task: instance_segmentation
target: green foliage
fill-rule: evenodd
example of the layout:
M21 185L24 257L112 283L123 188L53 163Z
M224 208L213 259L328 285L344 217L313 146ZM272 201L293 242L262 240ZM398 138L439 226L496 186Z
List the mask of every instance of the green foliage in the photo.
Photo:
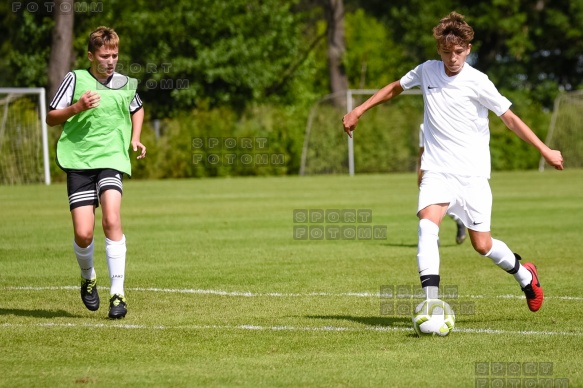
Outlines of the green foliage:
M162 137L156 139L151 128L147 125L143 131L142 141L148 149L147 159L141 160L133 160L133 173L135 178L179 178L256 175L280 175L298 173L302 136L299 132L303 127L304 117L299 115L295 108L277 108L265 105L250 106L244 114L240 115L224 106L208 110L194 110L171 119L164 120L162 124ZM220 148L212 147L215 141L219 143ZM232 147L233 142L237 145Z
M370 111L370 115L362 118L359 127L355 133L355 171L364 173L377 172L406 172L415 171L419 149L419 142L418 138L419 126L423 121L423 102L421 96L402 96L384 106L380 106L376 111Z
M571 90L579 88L583 81L580 54L583 50L583 28L583 3L579 0L563 0L554 2L521 0L471 1L448 0L436 2L421 0L371 1L346 0L347 8L354 9L362 8L371 16L383 22L391 33L391 39L397 42L405 58L398 70L401 74L425 60L437 58L432 29L442 17L454 10L465 15L469 24L473 26L475 32L471 60L474 66L488 74L498 86L515 90L525 90L531 93L531 98L548 109L552 108L553 101L559 89ZM355 78L357 73L348 75ZM547 84L542 89L540 84Z
M411 96L403 95L392 101L376 107L361 118L354 134L353 144L355 173L414 171L419 148L418 137L419 125L423 120L423 102L421 96ZM314 108L308 141L305 174L338 173L348 173L348 139L340 122L343 112L327 104Z
M409 96L403 95L390 102L377 106L366 113L360 120L357 129L354 133L354 160L356 173L385 172L403 172L415 170L418 151L418 135L419 125L423 120L423 102L421 96ZM327 173L348 173L347 140L338 121L344 114L337 109L324 105L316 110L313 118L306 161L306 174ZM491 162L493 171L506 170L522 170L538 168L540 155L534 147L520 139L517 135L508 129L499 118L491 113L490 118L491 139L490 137ZM545 140L552 114L530 99L526 92L508 92L507 97L514 103L512 108L535 133L540 138Z
M490 144L492 164L492 170L512 170L537 169L540 158L540 153L531 145L522 140L505 126L501 120L490 112L490 123L491 139ZM509 92L505 95L513 102L512 111L520 116L523 120L535 133L538 137L544 141L549 127L551 116L551 112L542 108L537 102L530 99L527 92Z
M264 100L268 97L286 91L286 83L280 84L280 80L299 54L300 46L299 19L289 9L291 2L284 4L277 0L259 1L234 0L227 2L208 0L187 1L183 0L153 5L143 0L134 2L111 2L104 20L114 26L120 35L122 44L124 72L142 81L139 90L143 99L151 103L154 117L163 117L178 110L207 105L213 106L225 105L240 109L250 102Z
M34 13L21 10L6 16L6 20L12 20L14 28L10 29L7 34L10 38L2 48L5 53L8 77L4 80L6 86L37 87L48 84L47 63L50 53L53 20L48 16L43 7L39 7L39 11Z
M156 139L150 118L146 119L142 133L142 142L147 148L147 157L143 160L137 160L131 151L133 176L137 179L180 178L230 176L295 174L299 173L306 126L309 130L305 175L348 173L347 138L339 121L344 113L327 103L312 106L311 121L305 116L303 108L291 106L254 105L241 114L225 107L195 110L161 121L161 137ZM423 119L422 97L402 95L390 102L376 107L363 116L354 135L355 173L396 172L415 171L418 152L418 128ZM490 119L491 137L492 170L537 169L540 154L511 131L507 129L498 117L492 114ZM508 93L508 97L514 102L512 109L526 122L541 139L545 139L552 112L543 110L524 93ZM232 152L225 148L218 153L192 146L195 138L205 139L214 138L218 139L233 138L240 142L244 139L266 139L265 148L261 148L256 141L251 153L240 147ZM285 162L283 166L277 161L266 163L249 162L247 154L267 154L274 158L282 157ZM51 133L51 161L54 161L54 149L60 132L59 128L52 128ZM62 181L64 176L61 170L52 162L51 171L53 181ZM209 163L208 155L221 154L221 163ZM235 154L237 163L229 163L226 154Z
M346 72L349 76L349 85L353 88L375 88L389 83L403 75L397 72L400 63L403 59L403 52L396 42L390 38L388 29L374 17L366 14L361 8L352 13L345 13L345 24L347 48L344 58Z
M474 16L470 19L470 23L474 23L476 38L481 44L478 51L477 67L488 73L496 83L517 90L523 89L532 92L532 99L550 109L559 88L570 90L576 88L583 79L583 74L579 65L581 51L583 47L580 27L583 23L582 3L578 0L545 3L522 0L501 0L494 2L480 2L475 10L470 8ZM547 83L551 88L539 88L540 83Z
M346 173L348 168L347 149L347 140L342 128L340 120L342 113L339 109L328 103L315 105L312 109L304 138L307 146L306 150L304 175L321 174L325 174Z
M294 84L300 81L309 85L308 72L303 68L305 57L301 27L302 14L290 10L295 0L283 2L278 0L256 1L234 0L230 1L198 0L194 2L183 0L155 3L144 0L129 2L113 0L98 7L79 8L75 13L74 47L77 67L87 67L87 37L98 25L107 25L116 29L120 36L120 61L117 70L140 80L139 92L143 100L148 103L153 117L163 118L181 110L188 110L194 107L226 105L241 111L249 102L294 102L309 95L296 94L302 87ZM42 6L32 13L24 2L17 12L13 12L6 6L0 7L0 16L7 24L6 33L11 39L0 47L0 58L8 58L7 65L11 77L5 77L3 84L10 86L42 86L47 84L46 66L50 50L53 12Z
M179 0L168 3L139 0L131 2L112 0L83 8L76 2L74 44L78 67L86 67L86 37L98 25L110 25L118 30L122 39L121 49L123 70L141 80L141 90L155 117L166 118L172 111L208 105L226 105L240 110L248 102L290 104L327 94L328 90L325 41L319 38L325 29L320 3L306 0L228 1L198 0L194 2ZM583 80L579 56L583 49L583 3L579 0L564 0L553 2L518 0L499 0L492 2L472 2L453 0L430 2L422 0L371 1L345 0L346 12L345 24L347 44L345 62L351 87L379 87L419 63L437 56L431 30L438 20L452 10L464 13L476 31L472 60L479 69L489 74L496 83L514 89L537 90L532 97L550 109L557 88L577 89ZM48 80L45 71L49 55L54 14L46 4L39 4L34 12L29 11L30 2L0 4L1 34L7 38L0 47L0 62L6 67L0 77L1 84L8 86L44 86ZM549 88L537 88L542 83L548 83Z
M400 53L401 60L395 64L395 70L398 79L407 71L426 60L438 58L435 41L432 35L432 29L442 17L455 9L459 12L464 11L464 6L456 7L452 1L399 0L390 2L378 1L357 2L359 6L366 10L369 15L383 22L388 31L390 40L397 43Z
M74 49L77 67L88 67L86 42L88 34L98 25L108 25L117 29L121 39L119 70L140 80L140 92L149 119L162 119L164 136L154 139L149 122L145 123L143 135L148 144L149 158L159 162L160 168L141 162L134 165L135 177L209 176L293 173L298 171L307 118L311 105L329 91L324 19L321 3L309 0L223 1L205 0L164 2L113 0L99 3L101 8L77 9L75 13ZM486 73L514 103L514 107L539 136L545 133L552 104L560 88L571 89L583 84L580 59L583 48L583 3L579 0L534 3L526 0L499 0L488 2L450 0L435 2L420 0L371 1L345 0L345 32L347 49L344 60L350 87L378 89L420 63L437 57L432 31L438 20L452 10L465 14L476 33L470 59L473 65ZM0 4L0 34L9 38L0 44L0 86L44 86L47 81L46 66L49 56L54 15L41 5L36 12L29 12L25 4L14 12L10 3ZM417 115L393 114L387 119L380 107L366 119L371 129L357 133L355 155L359 171L398 171L410 169L415 145L411 139L419 120ZM192 155L186 140L196 136L211 136L216 132L225 137L262 136L267 132L275 151L286 155L286 169L251 169L241 166L195 166L189 159ZM311 161L316 171L346 172L346 141L337 124L344 112L316 112ZM492 118L492 161L494 169L536 168L537 153ZM385 131L387 120L394 121L397 129ZM399 145L399 149L381 148L385 144ZM58 179L63 179L57 168L52 174Z

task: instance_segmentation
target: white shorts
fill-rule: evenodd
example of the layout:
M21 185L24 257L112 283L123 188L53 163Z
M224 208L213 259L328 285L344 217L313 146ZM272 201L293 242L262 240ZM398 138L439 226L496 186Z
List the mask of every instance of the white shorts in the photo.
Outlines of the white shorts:
M488 180L486 177L475 177L459 176L450 174L428 171L423 174L420 190L417 213L428 206L433 204L448 203L448 214L452 214L458 217L464 224L469 229L481 232L489 232L491 225L492 195Z

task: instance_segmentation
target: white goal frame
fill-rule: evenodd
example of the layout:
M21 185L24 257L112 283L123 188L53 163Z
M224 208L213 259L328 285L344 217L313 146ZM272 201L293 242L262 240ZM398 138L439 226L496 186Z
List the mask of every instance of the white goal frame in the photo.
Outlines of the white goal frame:
M39 98L39 106L42 137L43 161L45 184L50 186L51 182L49 160L48 137L48 131L46 121L46 93L45 88L0 88L0 94L16 94L20 95L29 94L38 94Z
M353 103L352 105L354 95L374 95L379 89L348 89L346 92L347 114L353 110ZM353 131L352 137L348 136L348 151L349 173L350 176L354 176L354 153L353 149L354 135ZM422 91L419 89L409 89L403 91L400 95L421 95Z
M553 111L549 128L545 142L546 146L550 146L552 141L555 130L557 120L560 113L561 101L572 96L576 96L583 95L583 90L574 90L576 91L564 92L560 93L555 99L553 109ZM544 172L546 164L546 160L541 155L539 163L539 171Z
M346 100L347 114L353 110L353 96L358 95L373 95L380 89L349 89L344 92L339 92L327 95L318 100L313 106L309 115L308 121L305 132L299 175L302 176L305 174L305 169L308 147L312 121L315 109L320 103L335 97L340 94L346 94ZM349 175L353 177L355 173L354 164L354 132L352 137L348 137L348 153ZM422 91L419 89L410 89L402 91L401 95L422 95Z

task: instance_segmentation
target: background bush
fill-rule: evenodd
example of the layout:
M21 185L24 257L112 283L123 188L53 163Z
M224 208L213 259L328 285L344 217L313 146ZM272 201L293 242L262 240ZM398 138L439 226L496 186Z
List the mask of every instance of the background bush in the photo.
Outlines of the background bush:
M142 132L142 142L147 146L147 158L138 161L131 150L133 179L197 178L204 177L235 176L292 175L300 172L301 158L308 121L307 109L291 106L255 105L240 113L226 107L193 110L162 121L160 137L156 137L152 122L146 118ZM355 173L411 172L415 170L418 152L418 138L419 124L423 121L421 96L402 96L393 101L376 107L363 116L354 135ZM344 112L329 105L323 105L316 108L311 124L305 174L343 174L348 172L347 136L343 132L341 121ZM201 152L192 147L193 138L267 138L267 154L283 155L284 165L268 164L226 164L194 163L193 154ZM492 170L525 170L538 168L540 156L536 149L523 141L505 126L499 118L490 114ZM541 139L545 139L552 114L524 96L510 93L508 97L515 103L512 108L533 130ZM54 181L63 181L65 176L54 162L56 142L60 133L60 127L50 128L51 175ZM241 149L235 151L239 161L242 154L266 153L256 146L251 152Z

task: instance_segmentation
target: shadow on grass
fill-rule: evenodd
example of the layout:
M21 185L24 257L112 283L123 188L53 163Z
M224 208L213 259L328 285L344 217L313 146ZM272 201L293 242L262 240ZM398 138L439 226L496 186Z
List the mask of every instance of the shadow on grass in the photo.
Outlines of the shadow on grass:
M396 247L413 248L417 248L418 244L416 243L413 244L409 243L384 243L383 246Z
M419 247L417 243L384 243L383 246L394 247L415 248ZM455 243L444 243L440 242L439 245L441 247L454 247L459 245Z
M400 327L405 326L410 326L411 322L411 318L407 317L375 317L377 316L369 317L356 316L342 315L309 315L304 318L318 319L329 320L345 320L365 324L369 326L391 327L396 326Z
M0 316L5 315L24 316L28 317L43 318L52 318L63 317L74 318L79 316L71 314L69 312L62 310L35 310L13 309L4 309L0 308Z
M411 319L407 317L363 317L343 315L311 315L309 316L304 316L307 318L329 320L345 320L364 324L373 327L385 327L406 328L410 327L412 331ZM406 335L408 337L415 338L419 337L413 332Z

